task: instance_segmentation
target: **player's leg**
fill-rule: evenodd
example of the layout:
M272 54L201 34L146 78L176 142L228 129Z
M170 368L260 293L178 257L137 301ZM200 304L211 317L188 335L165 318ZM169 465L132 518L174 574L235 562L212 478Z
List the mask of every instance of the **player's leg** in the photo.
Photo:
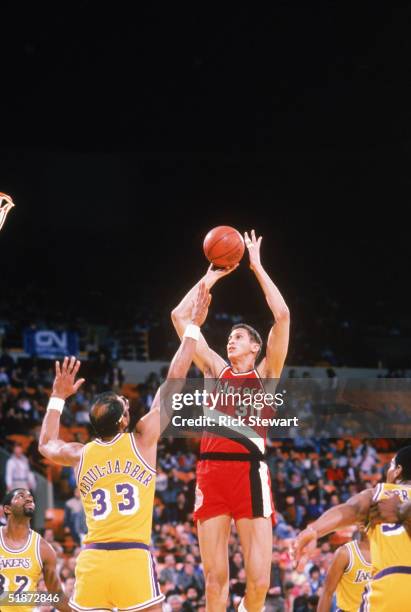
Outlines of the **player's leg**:
M239 535L243 552L246 575L246 593L244 604L247 612L260 612L263 608L266 596L270 583L270 577L272 553L272 521L271 517L260 517L252 519L242 518L237 520L236 525Z
M197 522L197 527L201 556L204 572L206 588L206 602L207 612L226 612L229 584L228 544L230 532L231 518L226 515L219 516Z
M161 611L164 596L161 592L157 577L154 559L149 550L135 549L116 551L116 555L112 555L112 569L110 579L110 588L111 600L113 604L119 612L136 612L139 610L143 610Z

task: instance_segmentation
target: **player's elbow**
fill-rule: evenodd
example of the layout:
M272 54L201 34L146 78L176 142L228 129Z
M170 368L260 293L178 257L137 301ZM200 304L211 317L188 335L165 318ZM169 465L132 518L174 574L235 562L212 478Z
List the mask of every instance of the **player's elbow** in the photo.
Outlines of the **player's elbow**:
M277 322L281 321L282 322L289 322L290 318L290 312L288 307L287 306L283 306L280 310L280 311L276 313L276 317L275 317Z
M47 444L41 443L39 443L38 450L40 454L44 457L48 458L49 455L48 450L49 450Z
M173 309L171 313L171 319L174 326L175 327L177 327L182 321L182 315L178 308L179 307L177 307Z

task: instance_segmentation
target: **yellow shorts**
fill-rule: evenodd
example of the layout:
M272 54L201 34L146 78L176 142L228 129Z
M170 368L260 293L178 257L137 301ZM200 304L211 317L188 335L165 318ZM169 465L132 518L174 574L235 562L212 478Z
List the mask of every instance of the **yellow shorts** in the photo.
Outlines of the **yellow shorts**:
M155 570L154 561L149 549L103 550L85 549L80 554L77 561L75 572L76 579L74 592L70 601L70 606L78 612L104 610L110 611L115 609L119 611L130 612L142 610L164 600L164 596L160 591Z
M411 575L406 575L399 573L394 573L375 580L371 580L366 587L362 599L361 612L407 612L411 609L410 604L410 591Z

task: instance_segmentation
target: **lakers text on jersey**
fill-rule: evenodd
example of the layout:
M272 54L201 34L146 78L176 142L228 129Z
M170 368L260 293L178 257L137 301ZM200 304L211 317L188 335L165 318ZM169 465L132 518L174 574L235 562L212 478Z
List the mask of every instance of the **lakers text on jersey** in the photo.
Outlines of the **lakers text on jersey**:
M25 592L35 592L42 572L42 563L40 553L40 542L41 540L40 535L30 529L28 538L26 544L18 550L10 549L5 543L3 532L4 528L0 528L0 606L1 612L12 612L17 609L22 612L28 612L32 610L34 606L8 606L2 605L1 598L2 594L7 593L13 593L19 595Z

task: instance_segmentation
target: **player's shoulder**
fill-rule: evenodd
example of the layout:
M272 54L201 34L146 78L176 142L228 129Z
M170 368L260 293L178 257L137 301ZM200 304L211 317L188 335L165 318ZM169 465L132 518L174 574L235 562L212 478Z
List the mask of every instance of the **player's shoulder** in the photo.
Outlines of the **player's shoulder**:
M350 542L348 542L338 547L335 551L333 559L334 564L342 568L345 572L349 570L352 563L353 557Z
M230 367L228 363L219 354L212 350L211 351L211 357L209 361L205 364L203 372L205 378L220 378L223 373Z

